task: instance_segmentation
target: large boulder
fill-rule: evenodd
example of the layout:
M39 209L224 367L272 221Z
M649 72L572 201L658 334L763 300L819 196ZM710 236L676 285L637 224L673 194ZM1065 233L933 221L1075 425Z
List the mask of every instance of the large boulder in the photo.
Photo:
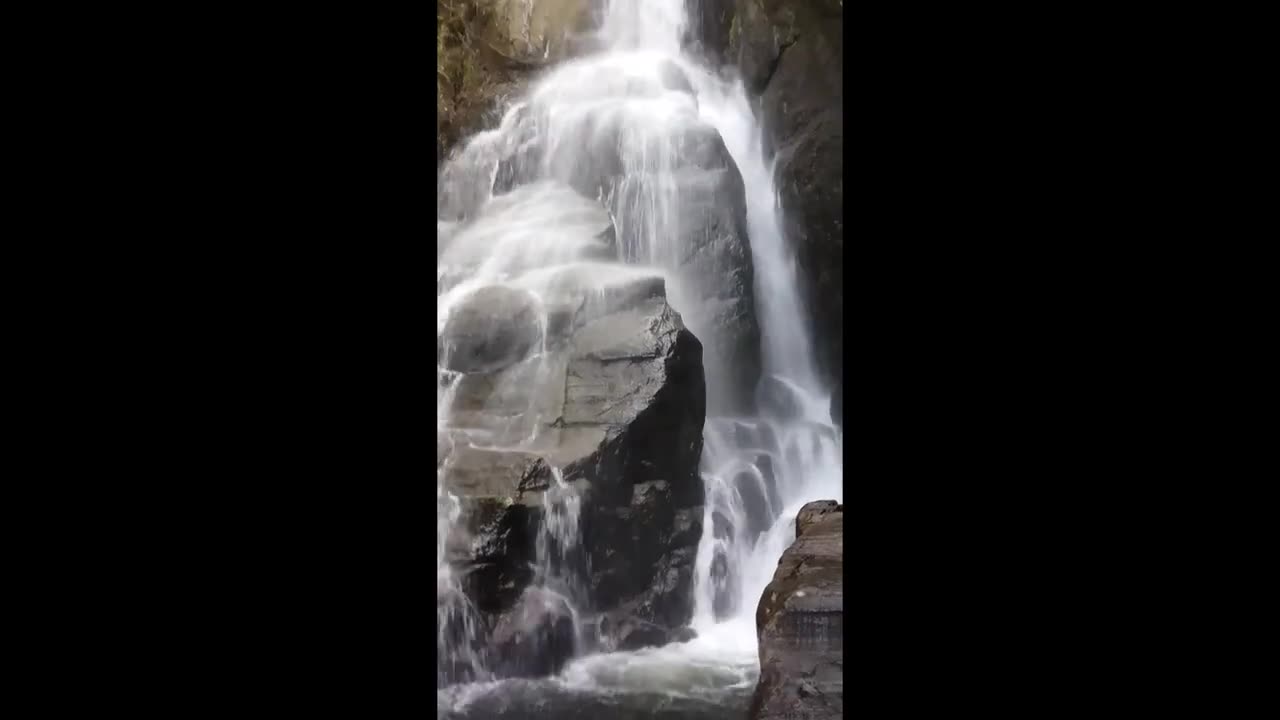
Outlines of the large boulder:
M796 518L797 540L783 553L773 579L762 595L756 614L761 670L749 717L753 720L776 720L798 718L809 720L843 718L843 507L832 500L806 504Z
M684 625L691 615L692 566L700 533L702 486L698 472L706 401L700 344L667 302L662 276L614 265L611 281L601 265L581 274L571 265L545 281L545 299L563 309L559 337L550 339L544 352L493 372L460 374L449 379L437 460L447 490L461 501L466 522L460 522L450 543L456 563L467 576L466 590L483 612L501 616L513 610L532 581L539 528L545 523L546 492L562 480L581 500L581 545L590 555L591 575L584 579L595 608L606 611L626 606L638 620L668 629ZM646 630L629 643L654 637Z

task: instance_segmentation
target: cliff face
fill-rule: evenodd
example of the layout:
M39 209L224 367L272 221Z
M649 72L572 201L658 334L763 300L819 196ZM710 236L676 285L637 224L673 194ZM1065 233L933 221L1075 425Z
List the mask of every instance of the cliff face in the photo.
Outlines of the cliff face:
M763 593L757 614L761 674L750 712L751 720L813 720L843 717L843 506L833 501L820 501L807 504L796 517L797 541L783 553L772 581Z
M820 372L832 383L837 403L842 389L843 345L843 33L842 0L692 0L699 3L694 24L702 50L711 61L737 66L751 95L757 97L768 151L777 153L776 180L787 225L787 238L800 266ZM840 422L841 407L832 407L836 420Z

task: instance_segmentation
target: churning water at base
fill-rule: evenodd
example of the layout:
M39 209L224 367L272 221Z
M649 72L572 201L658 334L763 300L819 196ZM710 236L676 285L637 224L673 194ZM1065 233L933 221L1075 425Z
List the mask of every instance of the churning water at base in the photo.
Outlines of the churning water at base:
M770 163L763 153L761 131L739 79L718 77L680 48L688 17L683 0L606 0L599 38L606 51L562 64L539 81L507 114L499 128L476 136L464 151L477 158L541 140L548 147L546 175L569 177L590 152L557 148L591 137L584 129L614 123L638 148L626 169L649 179L631 195L611 198L623 260L663 271L672 303L700 339L714 332L714 317L678 272L685 249L674 245L673 188L663 180L676 158L671 139L695 125L717 130L742 177L760 328L763 378L758 393L760 413L749 417L707 415L701 469L707 498L694 574L694 639L657 648L579 656L553 678L491 680L471 625L476 617L450 568L445 547L449 531L459 520L459 502L438 484L437 562L440 638L451 657L480 670L437 692L439 718L638 718L743 718L759 672L754 611L783 551L794 541L794 517L805 503L826 498L843 502L842 435L830 420L830 395L817 380L793 259L784 242ZM489 200L503 169L495 162L453 163L442 174L440 233L467 232L467 242L450 246L474 249L478 256L440 264L441 330L451 301L474 288L497 280L533 290L543 299L575 272L602 286L629 270L615 263L585 265L578 260L593 253L599 228L553 187L536 185L487 205L485 216L461 230L452 225L459 208L473 210ZM566 554L575 552L578 507L571 488L557 481L538 541L538 584L574 601L578 583ZM728 360L707 352L708 407L723 390L712 383ZM441 370L437 421L459 420L438 415L450 405L451 379ZM528 447L538 440L513 426L502 447ZM545 111L531 138L520 113L535 105ZM683 77L690 87L672 92L672 76Z

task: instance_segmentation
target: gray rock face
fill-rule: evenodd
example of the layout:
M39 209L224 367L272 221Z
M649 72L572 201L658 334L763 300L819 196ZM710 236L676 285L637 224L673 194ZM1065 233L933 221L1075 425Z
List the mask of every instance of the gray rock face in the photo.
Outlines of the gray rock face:
M537 299L530 292L499 286L491 286L478 289L453 309L438 340L438 352L445 368L466 373L488 373L508 367L525 358L542 337Z
M499 370L463 374L452 381L449 425L437 440L437 460L447 487L463 504L466 519L449 544L466 576L467 593L482 611L503 619L525 600L545 493L554 481L552 466L562 469L563 479L582 496L581 525L582 545L591 555L591 575L585 578L596 610L622 609L634 619L626 643L643 643L656 637L649 625L668 631L687 623L691 613L692 565L701 531L702 484L698 472L705 412L705 390L699 342L667 303L661 277L629 270L602 292L581 295L570 278L563 283L561 334L543 350ZM523 442L520 450L487 450Z
M806 504L797 517L797 540L783 554L771 583L766 587L757 610L757 624L760 647L761 673L749 716L752 720L831 719L843 717L843 508L832 500Z

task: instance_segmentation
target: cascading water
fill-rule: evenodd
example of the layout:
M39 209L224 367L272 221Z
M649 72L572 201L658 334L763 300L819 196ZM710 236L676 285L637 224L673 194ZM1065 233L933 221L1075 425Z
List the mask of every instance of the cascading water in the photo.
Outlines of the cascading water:
M742 708L758 673L754 613L761 594L794 534L794 517L806 501L842 498L842 436L829 417L830 397L817 378L793 260L783 239L771 167L763 152L761 131L740 80L716 76L682 48L688 20L685 0L604 0L597 38L602 51L556 66L509 108L498 128L478 134L442 170L438 208L442 253L438 259L439 336L457 303L478 288L497 284L536 296L544 346L528 360L512 407L487 407L505 421L481 431L453 404L457 375L438 367L438 425L465 431L470 447L503 450L537 449L541 419L526 392L549 375L545 329L566 287L587 288L588 301L605 296L609 287L636 272L623 263L661 269L670 301L705 347L708 405L701 468L706 498L693 587L695 640L661 648L580 656L553 679L491 682L476 610L467 600L447 547L464 524L462 504L445 487L443 468L438 474L438 654L450 675L438 679L441 715L523 717L521 707L557 707L528 715L575 717L573 708L634 708L642 716L679 698L690 703L689 717L730 717ZM741 413L738 358L724 328L728 300L707 289L720 280L719 269L700 265L690 247L688 206L701 196L705 167L691 167L686 158L704 145L707 134L718 135L741 176L751 256L762 380L757 388L758 412ZM566 599L576 615L591 603L582 586L579 496L553 467L554 480L544 497L533 585ZM609 210L617 238L616 251L602 245L597 219L566 186L589 189L605 173L620 178L596 197Z

